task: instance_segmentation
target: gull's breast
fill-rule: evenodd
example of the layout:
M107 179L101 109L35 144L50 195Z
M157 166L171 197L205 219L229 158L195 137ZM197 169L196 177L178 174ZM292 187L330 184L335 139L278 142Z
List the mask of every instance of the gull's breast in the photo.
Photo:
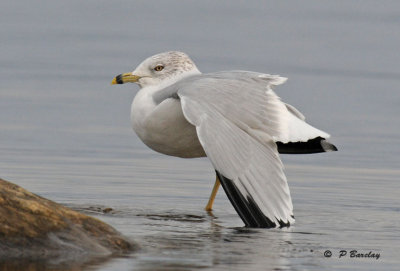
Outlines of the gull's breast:
M133 128L139 137L147 146L156 151L165 154L185 158L205 157L205 153L198 139L195 126L191 125L185 118L182 111L180 100L172 98L169 98L156 105L149 106L148 102L141 101L135 102L136 97L132 105L132 112L131 116Z

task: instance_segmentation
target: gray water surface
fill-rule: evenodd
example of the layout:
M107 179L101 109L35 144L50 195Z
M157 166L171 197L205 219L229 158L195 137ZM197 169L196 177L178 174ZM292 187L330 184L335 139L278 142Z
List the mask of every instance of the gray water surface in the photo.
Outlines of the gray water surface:
M0 268L11 270L324 270L398 270L400 245L400 120L400 53L400 4L396 1L284 1L270 1L264 4L254 1L230 1L228 5L214 1L1 1L0 6L0 176L40 195L83 211L105 221L139 244L140 251L123 257L67 265L54 262L0 262ZM246 229L221 189L211 214L203 211L214 181L214 171L207 159L181 159L157 154L143 145L130 128L130 104L139 87L134 85L110 86L111 79L117 74L130 71L146 57L167 50L180 50L189 54L202 72L236 69L250 70L283 75L290 80L275 90L283 100L293 105L305 114L309 122L332 135L332 140L340 152L297 156L282 155L292 195L296 222L292 227L283 229ZM380 254L379 258L350 258L352 249L364 254ZM109 207L114 209L106 215L100 210ZM345 250L348 255L339 258L340 250ZM328 249L332 252L331 258L323 255Z

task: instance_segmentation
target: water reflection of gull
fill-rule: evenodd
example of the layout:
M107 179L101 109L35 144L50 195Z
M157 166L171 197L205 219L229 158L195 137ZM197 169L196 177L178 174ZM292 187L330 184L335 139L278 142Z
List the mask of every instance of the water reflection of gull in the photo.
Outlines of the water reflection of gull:
M156 151L169 155L187 158L208 156L215 168L217 177L213 191L206 209L211 210L214 198L221 183L229 199L246 226L255 227L282 227L294 222L293 209L289 189L278 152L285 153L311 153L337 150L335 146L326 141L328 134L307 124L303 115L291 105L283 103L271 88L284 83L286 78L275 75L244 71L230 71L205 74L201 74L193 62L186 54L179 52L166 52L151 57L142 62L133 72L119 75L113 79L112 84L120 84L128 82L134 82L140 85L141 89L133 100L131 111L131 117L133 129L145 144Z

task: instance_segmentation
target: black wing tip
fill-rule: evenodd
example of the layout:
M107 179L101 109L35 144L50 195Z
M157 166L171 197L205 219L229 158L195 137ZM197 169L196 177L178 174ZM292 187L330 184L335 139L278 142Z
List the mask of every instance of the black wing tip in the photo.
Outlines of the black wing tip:
M221 184L229 199L235 209L244 223L246 227L259 228L275 228L277 227L276 223L263 214L263 213L255 202L251 196L244 197L240 192L232 180L223 176L222 174L216 171L217 176L220 180ZM277 219L280 228L286 227L290 227L290 222L285 222L281 220Z
M318 153L323 152L338 151L337 147L331 143L329 142L324 138L320 137L316 137L305 142L287 142L289 143L276 142L278 148L278 152L284 154L303 154Z

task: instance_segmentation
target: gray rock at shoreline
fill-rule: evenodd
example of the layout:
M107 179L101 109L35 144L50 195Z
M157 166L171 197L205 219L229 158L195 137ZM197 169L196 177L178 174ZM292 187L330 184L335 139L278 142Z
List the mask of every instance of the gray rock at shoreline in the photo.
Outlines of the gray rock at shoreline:
M107 256L126 253L133 250L134 246L132 243L110 226L99 220L88 216L41 197L34 194L16 185L1 179L0 180L0 258L32 258L37 259L60 258L75 258L93 256Z

